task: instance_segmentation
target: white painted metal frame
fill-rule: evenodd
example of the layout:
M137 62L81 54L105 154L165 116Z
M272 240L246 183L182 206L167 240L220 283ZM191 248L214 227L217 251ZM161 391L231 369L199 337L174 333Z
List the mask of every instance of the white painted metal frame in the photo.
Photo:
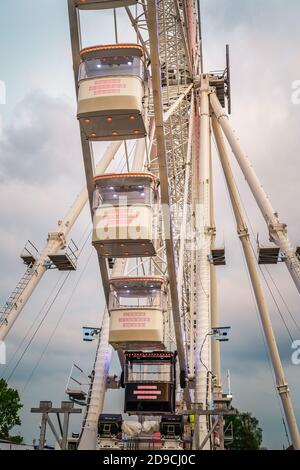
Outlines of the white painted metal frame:
M229 118L221 106L215 92L210 95L210 102L214 112L230 145L232 150L241 169L265 220L270 234L270 238L281 250L285 257L285 262L291 276L300 294L300 261L288 237L287 224L280 222L277 212L273 208L270 201L263 188L257 176L249 159L243 150L237 137L230 125Z
M264 333L269 351L275 375L277 388L282 404L293 444L295 450L300 450L300 437L296 419L288 385L280 357L267 305L259 277L256 260L252 249L248 229L243 214L243 210L227 154L222 132L216 116L214 114L213 119L213 127L219 154L225 177L236 220L238 235L241 241L253 288Z

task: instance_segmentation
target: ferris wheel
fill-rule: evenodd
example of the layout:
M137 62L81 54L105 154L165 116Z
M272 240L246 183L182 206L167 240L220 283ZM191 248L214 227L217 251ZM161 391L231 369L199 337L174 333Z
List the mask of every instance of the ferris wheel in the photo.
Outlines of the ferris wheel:
M226 66L224 70L210 73L203 69L200 2L195 0L114 0L68 0L77 107L87 188L78 198L70 213L48 240L46 248L38 259L27 253L28 275L13 309L9 305L2 311L1 324L2 338L7 334L46 268L45 259L71 270L74 263L69 255L60 252L71 227L88 198L94 228L92 242L98 259L106 302L102 323L99 327L98 344L79 445L79 449L130 449L130 437L138 437L142 449L148 444L145 436L159 433L155 445L161 449L224 449L224 416L232 414L231 395L223 392L220 342L227 340L228 328L219 324L216 270L226 265L225 248L216 244L216 230L212 166L212 140L215 140L237 224L238 235L241 241L276 378L276 383L294 449L300 449L300 438L289 390L284 373L256 264L276 264L281 256L300 293L300 250L293 248L289 240L286 225L279 220L230 124L231 96L229 49L226 50ZM225 137L265 219L273 246L259 248L258 260L254 255L238 191L231 169ZM98 43L87 44L83 24L88 15L111 19L115 41L108 45L99 25ZM138 416L134 426L121 415L104 414L104 395L114 388L124 389L124 414ZM123 31L119 26L120 15L125 15L132 32L132 42L122 42ZM121 374L112 378L109 374L113 349L118 353ZM94 155L99 142L107 142L107 148L97 165ZM32 277L33 267L38 274Z

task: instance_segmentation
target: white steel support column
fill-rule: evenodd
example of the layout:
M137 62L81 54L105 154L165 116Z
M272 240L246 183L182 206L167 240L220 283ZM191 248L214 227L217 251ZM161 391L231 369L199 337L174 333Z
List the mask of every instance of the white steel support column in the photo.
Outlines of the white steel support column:
M216 267L212 262L210 266L211 286L211 328L219 327L219 312L218 307L217 284L217 280ZM220 341L212 341L211 349L212 365L212 372L214 376L214 386L221 390L222 386L221 366ZM212 170L212 161L211 142L210 138L210 226L212 230L211 245L211 249L215 248L216 232L215 216L214 211L214 198Z
M278 350L268 309L261 284L256 264L256 261L251 244L247 226L245 222L238 192L234 179L227 153L221 129L216 117L213 115L213 128L218 148L220 158L227 184L237 224L238 234L242 244L259 312L275 374L277 387L284 411L292 441L295 450L300 450L300 437L289 389L286 379Z
M98 420L99 416L102 412L104 404L106 389L106 384L110 366L112 354L112 348L109 344L109 328L110 318L107 308L105 308L102 323L101 335L99 339L99 345L96 356L95 363L93 383L90 393L90 399L82 432L78 449L81 450L96 450L97 446ZM118 277L124 275L126 267L127 261L128 260L120 259L116 261L112 274L112 277Z
M220 342L216 340L212 340L211 345L211 366L213 377L212 391L213 393L213 400L222 399L223 394L222 385L221 358ZM211 300L210 304L211 310L211 329L216 328L220 326L219 321L218 291L217 282L217 272L216 267L212 262L210 265L211 287ZM212 233L211 245L211 249L215 249L216 233L215 213L214 206L213 172L212 158L211 139L210 140L210 217ZM214 418L218 420L218 423L215 429L219 439L219 450L225 450L224 435L224 417L220 415ZM214 406L218 408L219 404Z
M205 410L207 407L207 403L211 401L211 363L211 338L210 334L211 330L210 305L210 267L209 256L211 248L210 205L210 128L209 97L210 89L208 80L203 76L201 85L200 118L200 144L199 167L199 195L198 206L196 212L196 228L198 233L197 242L197 301L195 355L195 402L202 405ZM198 450L200 445L204 440L209 432L206 416L198 416L195 421L195 431L194 448ZM204 449L209 449L211 444L207 441Z
M64 219L58 222L58 225L55 231L50 233L48 238L47 243L33 267L33 272L32 277L19 298L16 302L13 308L7 316L5 320L0 326L0 340L4 340L32 294L47 270L46 263L50 254L52 255L63 249L66 243L66 238L87 202L88 200L88 193L86 188L83 188L70 209ZM96 172L99 174L104 173L106 169L114 158L121 144L120 142L115 142L110 145L105 152L96 168Z
M280 222L277 214L273 208L247 156L243 150L237 138L230 125L228 116L223 109L217 97L216 93L212 93L210 97L210 102L216 117L228 141L249 186L267 224L269 230L270 238L281 250L285 256L285 262L292 278L300 294L300 261L288 238L287 228L286 224Z

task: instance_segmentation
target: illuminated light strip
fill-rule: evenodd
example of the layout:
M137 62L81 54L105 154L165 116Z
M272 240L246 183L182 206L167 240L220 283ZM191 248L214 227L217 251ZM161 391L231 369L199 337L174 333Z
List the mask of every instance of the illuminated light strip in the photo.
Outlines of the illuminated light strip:
M157 386L153 385L155 386L147 385L140 385L142 386L138 386L137 389L140 390L157 390Z
M141 312L137 311L139 312L125 312L123 313L123 317L129 317L144 316L146 315L146 312Z
M110 87L124 87L125 84L120 82L116 82L102 81L103 82L99 81L98 82L94 82L89 88L94 87L100 88L101 87L105 87L103 88Z
M120 212L122 213L117 213L109 214L104 216L103 219L115 220L122 219L120 220L125 220L129 218L132 219L138 217L139 213L128 213L126 212L124 213Z
M161 277L151 277L145 276L147 277L120 277L111 279L111 282L121 282L125 280L136 281L140 281L144 280L149 281L154 281L163 282L165 278ZM172 355L174 354L172 353L164 353L167 355L171 354ZM130 354L136 354L134 353L127 353ZM154 354L156 353L152 353L150 354Z
M114 174L99 175L94 177L94 180L97 181L97 180L110 179L130 178L135 177L139 178L139 177L143 178L147 178L152 180L156 180L157 179L156 176L150 173L134 172L134 173Z
M145 324L145 322L150 322L150 318L145 319L137 317L133 317L135 318L129 318L119 319L119 322L122 323L130 324L131 323L141 323Z
M142 318L134 318L130 319L119 319L119 321L120 323L128 325L133 324L142 324L144 325L150 321L150 320L148 321Z
M126 326L140 324L145 326L147 325L145 324L150 322L150 319L146 320L138 318L132 318L134 319L122 320L119 319L119 323L123 324L122 325L122 326Z
M144 393L148 396L157 395L161 395L162 392L160 391L148 391ZM141 393L141 391L136 390L132 393L135 395L137 395Z
M130 224L137 218L135 217L129 220L127 219L109 219L105 218L102 222L103 223L102 228L112 228L111 225L120 226L120 228L122 223L123 228L125 228ZM101 228L100 222L98 225L97 223L97 228Z
M109 89L124 89L128 86L125 84L119 84L115 83L117 84L104 84L92 85L89 87L89 91L100 90L98 89L104 90Z
M139 395L138 394L137 399L144 399L148 400L146 399L151 400L156 400L159 398L156 396L149 396Z
M102 221L108 220L108 222L118 222L118 221L122 222L126 222L127 220L130 222L137 218L138 217L138 213L137 215L125 216L127 215L119 215L121 216L116 215L115 217L113 216L112 215L103 217Z
M128 43L130 44L120 44L96 46L88 47L81 50L80 53L81 56L87 53L107 50L122 49L135 49L141 51L144 56L144 49L141 45L134 44Z
M105 84L105 83L110 84L119 84L121 83L121 79L103 79L99 80L100 79L94 81L95 86L96 85Z

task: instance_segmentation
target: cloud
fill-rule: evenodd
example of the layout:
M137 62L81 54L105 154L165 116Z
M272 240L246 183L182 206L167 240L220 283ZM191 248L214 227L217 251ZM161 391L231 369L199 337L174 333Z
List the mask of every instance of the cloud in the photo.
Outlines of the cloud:
M297 205L300 195L298 180L299 150L298 127L300 107L292 105L290 97L292 80L300 79L300 67L298 57L298 35L299 1L289 0L289 9L282 0L203 0L203 28L206 68L211 71L224 65L224 45L228 42L231 46L233 107L232 122L275 208L288 223L293 243L300 243L299 234L300 215ZM47 94L39 89L44 68L39 73L33 89L20 100L4 130L0 145L0 253L1 299L5 299L24 269L17 256L28 237L41 249L49 232L56 227L56 221L62 217L85 182L73 91L65 85L63 96L51 96L51 89ZM232 326L231 342L222 346L222 362L224 370L230 369L235 403L241 410L250 411L259 418L264 430L265 441L269 448L280 448L285 438L278 403L244 263L222 175L218 161L214 157L217 229L219 244L226 243L227 267L218 269L220 324ZM96 346L81 343L81 326L98 322L103 310L103 295L96 258L94 255L72 298L64 317L22 398L24 402L22 434L29 443L38 433L39 418L30 414L29 409L43 399L56 403L65 398L64 390L71 364L76 361L88 373L92 366ZM35 367L72 293L89 253L90 246L83 254L78 273L72 275L13 377L11 383L22 390ZM59 278L57 272L48 272L25 308L7 342L10 358ZM299 418L299 370L290 364L290 342L273 301L266 288L266 295L279 345L294 395ZM254 233L252 239L254 248L257 231L263 243L268 239L266 227L238 167L231 157L242 199ZM284 265L270 268L271 277L280 288L292 312L297 316L299 297ZM57 90L61 88L61 73L67 84L72 83L72 70L62 59L58 74L50 77ZM91 216L87 208L71 234L76 242L80 241ZM123 408L123 391L107 394L106 409L110 411ZM88 40L96 41L99 25L98 19L87 20ZM282 301L276 293L277 301L294 334L297 334ZM68 36L67 22L62 38L56 37L58 49L59 39L65 55L65 40ZM120 26L121 37L126 37L126 21L121 20ZM81 421L72 419L72 430L79 431ZM111 27L111 17L106 14L107 28ZM112 369L117 372L118 367L115 359ZM267 275L268 282L274 287L271 278ZM51 42L51 35L43 40Z
M17 106L14 113L14 117L10 125L4 131L3 139L0 143L1 167L1 181L8 180L24 181L28 184L44 186L54 181L57 183L60 179L72 179L78 176L81 160L81 154L78 127L75 117L74 107L67 98L53 98L40 91L35 91L26 96Z

